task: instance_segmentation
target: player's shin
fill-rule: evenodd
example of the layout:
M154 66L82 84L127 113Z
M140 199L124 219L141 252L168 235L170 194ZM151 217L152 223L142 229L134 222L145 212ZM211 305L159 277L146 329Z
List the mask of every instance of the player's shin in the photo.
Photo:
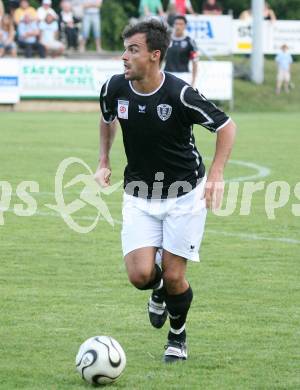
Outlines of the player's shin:
M166 304L169 315L170 323L170 330L168 335L168 339L170 340L185 341L186 337L185 324L187 316L193 297L192 287L191 289L190 285L187 290L180 294L176 295L172 295L166 294L165 299Z

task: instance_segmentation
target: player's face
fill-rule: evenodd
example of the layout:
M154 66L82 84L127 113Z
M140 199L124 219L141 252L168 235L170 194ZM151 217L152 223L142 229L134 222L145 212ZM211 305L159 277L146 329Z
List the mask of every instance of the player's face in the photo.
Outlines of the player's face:
M180 19L179 19L175 21L174 26L175 35L177 36L181 36L183 35L185 31L186 25L184 21Z
M138 33L129 38L125 39L124 44L125 50L122 56L122 58L124 65L124 72L126 80L142 80L145 76L150 68L153 61L153 52L149 52L146 42L145 35L146 34Z

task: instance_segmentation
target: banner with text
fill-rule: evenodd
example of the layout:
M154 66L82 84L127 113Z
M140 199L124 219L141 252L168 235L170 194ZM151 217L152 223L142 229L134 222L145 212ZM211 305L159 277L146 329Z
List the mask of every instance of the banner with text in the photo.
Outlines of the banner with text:
M200 54L211 56L218 55L229 55L232 51L232 17L228 15L213 16L199 15L187 15L188 24L187 26L188 34L196 41Z
M275 54L279 52L282 45L287 44L289 48L289 52L292 54L300 54L300 21L285 21L279 20L275 22L264 21L263 30L263 46L264 54ZM235 20L233 22L233 53L242 53L249 54L252 50L252 23L247 21Z
M20 72L21 98L44 99L66 98L89 99L98 98L101 87L108 78L117 73L123 73L123 63L119 60L101 60L97 61L93 60L88 61L84 60L54 60L32 59L15 60L19 65ZM209 99L222 100L231 100L232 96L232 62L202 61L199 64L199 74L196 87ZM7 60L3 59L1 64L5 64ZM190 73L185 76L190 78Z

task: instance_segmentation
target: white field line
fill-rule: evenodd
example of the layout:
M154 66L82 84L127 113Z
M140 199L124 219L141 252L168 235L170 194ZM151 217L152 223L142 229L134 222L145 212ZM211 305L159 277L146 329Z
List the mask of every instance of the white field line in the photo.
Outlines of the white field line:
M250 162L239 160L229 160L228 163L230 164L237 165L245 167L256 170L257 171L255 174L233 178L227 179L226 182L235 182L252 181L260 179L266 177L270 175L271 171L269 168ZM35 193L35 196L51 195L52 197L54 194L54 192L44 192L40 191L42 192ZM77 194L76 192L72 191L64 191L65 194ZM119 188L119 189L114 192L122 192L124 188ZM204 160L212 160L212 158L204 158ZM13 196L17 196L16 193L12 193Z
M242 240L263 241L280 242L289 244L293 244L300 245L300 240L283 237L269 237L263 236L256 234L252 234L238 233L222 231L221 230L205 229L205 232L211 234L216 234L230 237L234 237ZM38 211L33 215L36 216L60 218L62 217L54 212L48 212ZM79 216L74 219L79 220L94 221L95 219L94 217L84 216ZM122 225L122 221L114 219L114 223L118 225ZM5 210L9 212L13 212L15 211L12 209ZM105 219L100 217L98 220L105 221Z
M252 175L244 176L233 178L227 179L226 182L234 182L253 181L259 179L264 178L270 175L271 171L269 168L250 162L239 160L229 160L228 163L245 167L253 169L257 171L258 172ZM205 160L211 160L211 158L205 158Z

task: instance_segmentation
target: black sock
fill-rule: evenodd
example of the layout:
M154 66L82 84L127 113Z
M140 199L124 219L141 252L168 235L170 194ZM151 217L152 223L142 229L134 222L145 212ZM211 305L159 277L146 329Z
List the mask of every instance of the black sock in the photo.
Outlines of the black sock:
M155 302L158 303L163 303L165 300L165 296L166 292L164 286L162 285L163 286L158 289L154 289L152 295L151 299Z
M169 339L174 339L182 341L186 340L185 339L185 332L184 328L187 316L193 297L193 292L190 286L184 293L176 295L170 295L166 293L165 299L167 308L169 314L170 324L171 330L168 335Z
M138 288L141 290L155 289L155 288L159 287L160 284L162 279L162 271L160 267L156 264L155 265L155 275L153 279L144 286Z
M173 340L183 342L181 341L185 342L186 340L186 333L185 328L181 333L177 334L175 334L170 330L168 334L168 340Z

